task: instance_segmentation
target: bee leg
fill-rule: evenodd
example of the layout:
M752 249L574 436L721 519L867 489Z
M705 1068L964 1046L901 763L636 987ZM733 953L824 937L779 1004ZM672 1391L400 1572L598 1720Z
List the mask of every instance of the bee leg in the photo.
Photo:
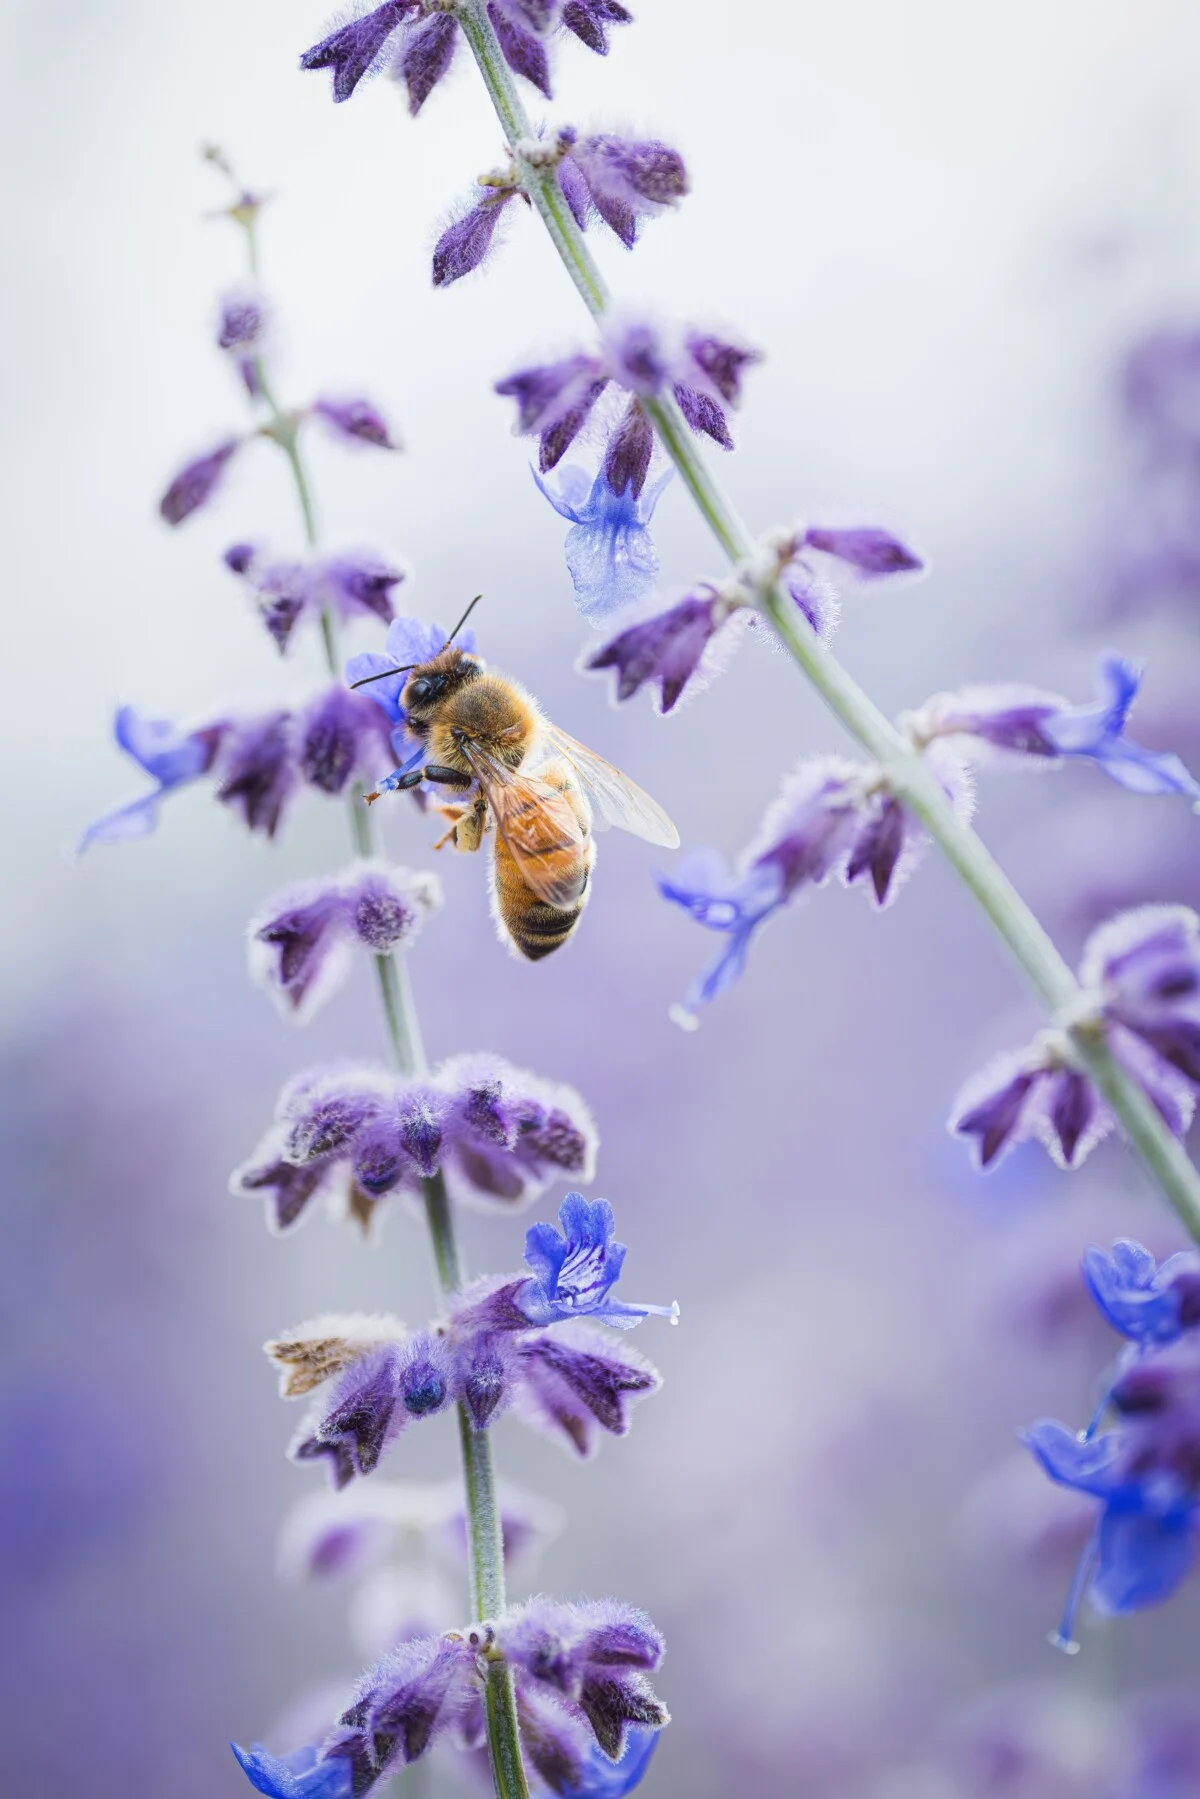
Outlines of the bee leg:
M431 783L463 788L471 787L474 776L440 765L432 764L424 768L424 778Z

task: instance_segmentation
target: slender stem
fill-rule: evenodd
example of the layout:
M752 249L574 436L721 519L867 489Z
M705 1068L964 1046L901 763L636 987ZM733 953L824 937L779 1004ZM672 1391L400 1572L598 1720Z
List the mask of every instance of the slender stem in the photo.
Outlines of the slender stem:
M979 904L1051 1013L1068 1012L1081 991L1074 975L1040 923L976 834L956 815L952 803L921 757L879 710L803 618L777 584L761 593L756 603L801 669L848 731L885 769L891 788L918 817ZM459 0L457 14L508 142L522 171L523 184L588 311L598 319L609 304L606 286L563 196L555 171L523 164L516 147L533 132L481 0ZM1134 1151L1192 1236L1200 1242L1200 1175L1142 1090L1118 1063L1104 1043L1075 1036L1075 1052L1126 1131ZM758 559L761 548L709 467L673 398L664 397L641 402L682 481L726 556L736 566Z
M480 1620L498 1616L506 1607L503 1545L489 1432L475 1430L464 1405L457 1407L466 1499L466 1513L474 1614ZM522 1758L512 1673L503 1661L490 1663L485 1691L488 1747L497 1799L529 1799ZM411 1078L426 1073L427 1063L405 955L385 952L374 957L377 982L393 1060L401 1073ZM421 1181L441 1300L445 1304L464 1284L464 1271L444 1176L441 1171ZM309 549L316 546L316 525L309 485L294 426L290 428L264 381L261 388L272 410L276 436L290 463ZM348 814L352 841L359 856L372 857L379 849L372 811L364 802L362 787L355 786L348 797ZM336 620L328 607L321 615L322 644L329 673L336 679L341 671Z

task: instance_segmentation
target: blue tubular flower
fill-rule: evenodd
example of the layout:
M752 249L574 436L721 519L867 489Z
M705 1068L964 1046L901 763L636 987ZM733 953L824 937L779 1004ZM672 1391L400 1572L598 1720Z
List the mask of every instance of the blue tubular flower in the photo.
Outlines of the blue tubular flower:
M686 1028L695 1028L697 1008L712 1002L743 974L754 933L785 903L785 882L778 866L753 867L742 875L732 875L716 852L701 850L687 855L669 876L656 877L661 895L686 911L704 927L726 934L728 941L713 963L692 983L681 1005L671 1015Z
M937 696L905 721L916 742L927 743L937 737L966 737L1003 754L1044 760L1073 759L1092 761L1127 791L1155 795L1180 793L1200 802L1200 786L1180 758L1170 753L1147 750L1124 737L1127 719L1141 682L1141 669L1118 655L1109 655L1102 661L1097 684L1099 697L1092 705L1074 706L1058 695L1033 687L1006 685L972 688Z
M1082 1264L1084 1278L1093 1300L1109 1324L1123 1336L1141 1345L1170 1343L1200 1322L1200 1256L1194 1251L1178 1252L1158 1266L1152 1253L1136 1241L1121 1238L1114 1243L1110 1254L1093 1245L1085 1253Z
M231 1743L233 1753L255 1790L274 1799L351 1799L352 1788L350 1763L344 1759L319 1760L315 1747L306 1746L281 1759L272 1755L259 1743L247 1750Z
M227 726L222 721L184 734L168 721L145 718L129 705L118 709L113 728L118 745L157 783L149 793L90 824L79 839L79 852L98 842L122 842L152 833L157 824L159 803L166 794L202 776L211 768Z
M631 484L615 494L602 470L591 483L583 470L573 466L562 469L557 492L534 470L534 477L546 498L558 513L572 523L565 542L566 559L581 614L597 627L611 614L646 597L655 584L659 559L648 525L670 473L638 495Z
M1040 1419L1022 1437L1052 1481L1101 1501L1102 1508L1095 1532L1081 1560L1061 1626L1051 1641L1071 1653L1077 1648L1073 1635L1078 1607L1086 1595L1102 1614L1122 1614L1163 1602L1183 1582L1194 1560L1197 1510L1194 1420L1188 1441L1168 1401L1165 1418L1152 1412L1144 1421L1132 1417L1118 1429L1099 1436L1081 1437L1056 1420ZM1114 1402L1120 1407L1120 1382L1114 1392ZM1191 1476L1183 1471L1190 1457Z
M1146 794L1183 793L1195 801L1200 801L1200 786L1177 755L1150 751L1126 739L1123 735L1130 710L1141 683L1141 669L1117 655L1109 655L1102 662L1098 681L1099 701L1088 707L1066 707L1043 722L1042 729L1057 755L1093 760L1111 779L1131 791Z
M563 1799L622 1799L640 1784L647 1771L661 1734L660 1728L632 1724L628 1727L625 1749L615 1764L597 1748L591 1749L578 1781L559 1790Z
M621 1274L627 1247L614 1240L615 1222L611 1206L604 1200L589 1202L581 1193L569 1193L559 1210L560 1231L550 1224L538 1223L527 1232L525 1258L534 1275L520 1287L515 1302L531 1324L542 1326L574 1317L590 1316L621 1329L631 1328L653 1313L678 1321L678 1306L634 1305L608 1299Z

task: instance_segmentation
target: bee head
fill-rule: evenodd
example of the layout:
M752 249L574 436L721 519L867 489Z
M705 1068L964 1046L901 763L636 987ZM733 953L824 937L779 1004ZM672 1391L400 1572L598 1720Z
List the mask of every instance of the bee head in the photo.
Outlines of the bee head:
M436 657L417 667L404 687L400 703L410 718L420 722L423 717L428 717L441 703L481 674L484 665L479 657L450 645Z

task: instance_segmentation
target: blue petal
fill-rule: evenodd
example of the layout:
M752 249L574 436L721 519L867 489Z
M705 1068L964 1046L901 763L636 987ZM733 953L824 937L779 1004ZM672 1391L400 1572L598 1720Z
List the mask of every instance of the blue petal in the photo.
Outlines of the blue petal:
M531 469L536 485L557 513L575 524L580 523L591 491L592 482L583 469L575 465L566 465L557 470L557 489L545 480L536 468Z
M385 641L386 654L394 664L415 664L428 661L440 653L446 642L446 634L438 624L409 617L397 617L389 627Z
M361 690L379 705L394 726L401 728L406 716L400 704L400 696L408 679L408 671L389 674L385 671L394 670L396 666L394 659L374 652L363 652L350 658L345 665L344 676L349 687L377 675L382 677L373 681Z
M1130 1612L1165 1600L1189 1573L1194 1557L1191 1513L1176 1510L1160 1517L1128 1506L1106 1510L1099 1529L1097 1569L1090 1592L1098 1609L1110 1613Z
M118 745L166 790L204 773L211 759L212 745L203 733L183 733L170 721L143 717L132 706L123 706L115 713L114 732Z
M615 509L625 504L625 497L614 499L614 511L575 525L567 534L564 556L572 579L579 611L592 624L598 626L614 613L643 599L653 590L660 562L651 534L632 509L620 514Z
M1171 1342L1180 1335L1179 1302L1157 1271L1154 1256L1134 1240L1118 1240L1110 1255L1094 1245L1085 1252L1082 1264L1083 1276L1095 1303L1110 1325L1133 1342Z
M557 1282L558 1275L567 1254L568 1246L564 1237L550 1223L537 1223L527 1231L524 1260L531 1269L538 1284L545 1292L553 1292Z
M159 804L165 790L160 787L122 807L103 816L86 827L77 843L77 853L81 854L93 844L125 842L152 834L157 825Z
M1036 1422L1020 1435L1052 1480L1095 1497L1108 1498L1121 1486L1118 1468L1118 1439L1112 1434L1082 1438L1056 1420L1044 1419Z
M625 1751L616 1763L611 1762L596 1747L592 1748L580 1782L562 1790L565 1799L622 1799L639 1785L647 1770L661 1733L658 1729L635 1725L629 1727Z
M1092 760L1119 785L1141 794L1183 794L1200 799L1200 786L1180 758L1172 753L1151 751L1123 737L1130 709L1141 684L1141 670L1134 664L1114 654L1103 660L1098 684L1101 696L1095 704L1085 707L1066 707L1043 720L1041 728L1045 737L1059 755Z
M333 1756L325 1761L317 1761L317 1751L308 1745L283 1759L273 1755L258 1742L250 1749L239 1749L236 1743L230 1743L241 1769L257 1793L268 1794L268 1799L348 1799L351 1794L351 1768L345 1758Z

